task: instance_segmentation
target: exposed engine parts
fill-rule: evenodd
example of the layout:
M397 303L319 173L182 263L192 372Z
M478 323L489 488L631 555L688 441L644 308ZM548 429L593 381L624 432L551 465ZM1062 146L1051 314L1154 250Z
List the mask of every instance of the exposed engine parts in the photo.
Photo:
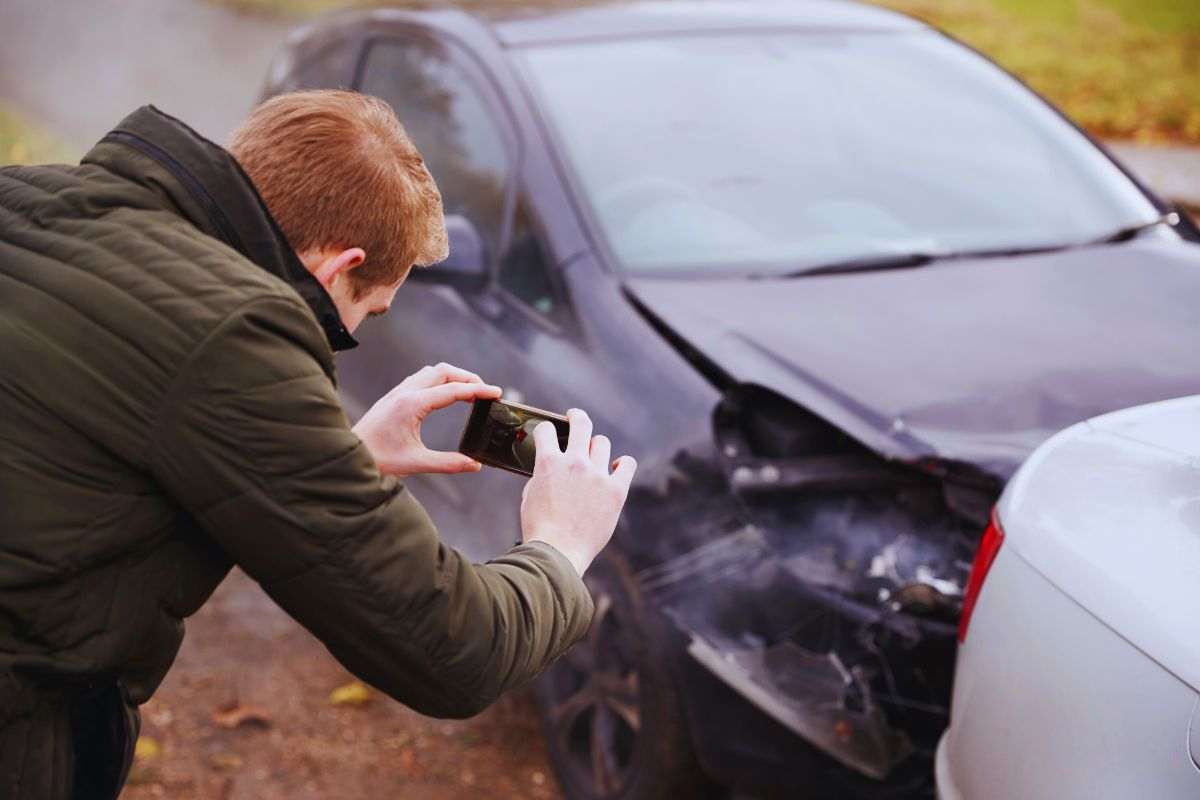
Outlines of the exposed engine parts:
M782 397L758 387L737 386L714 413L716 444L710 451L678 453L655 490L631 496L628 517L637 526L660 531L669 519L680 540L645 542L639 581L643 593L689 638L688 653L729 686L798 735L860 774L883 781L898 764L915 755L928 759L948 712L956 624L972 553L980 531L976 509L988 507L1000 486L970 471L955 484L955 464L892 464Z

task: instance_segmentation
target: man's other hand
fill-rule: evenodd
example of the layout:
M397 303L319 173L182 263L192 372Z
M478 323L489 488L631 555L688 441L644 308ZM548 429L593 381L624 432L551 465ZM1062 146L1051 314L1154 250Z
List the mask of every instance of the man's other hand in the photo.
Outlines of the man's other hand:
M521 517L524 542L538 540L552 545L566 556L581 576L612 536L636 469L636 461L627 454L614 461L610 472L611 442L604 436L592 436L592 423L586 412L572 408L567 414L571 426L565 453L559 448L556 430L550 422L542 422L534 430L536 457L534 473L523 490Z
M381 472L401 477L418 473L448 473L477 472L481 467L481 463L461 453L431 450L421 440L421 423L430 412L449 406L458 401L471 402L477 399L496 399L502 394L499 387L483 383L480 377L466 370L444 363L433 366L426 366L400 383L372 406L353 428L372 454Z

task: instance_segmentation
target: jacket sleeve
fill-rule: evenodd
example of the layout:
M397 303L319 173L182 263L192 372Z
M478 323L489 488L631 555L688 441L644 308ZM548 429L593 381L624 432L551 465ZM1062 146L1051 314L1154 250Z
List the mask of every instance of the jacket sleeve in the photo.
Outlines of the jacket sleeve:
M566 557L545 543L524 544L483 565L473 565L442 542L422 506L395 480L380 475L370 453L350 428L329 377L320 362L324 336L297 299L274 297L254 301L220 323L181 369L156 422L151 463L164 488L279 605L319 638L348 670L408 706L432 716L465 717L479 712L506 690L535 676L585 633L593 611L591 597Z

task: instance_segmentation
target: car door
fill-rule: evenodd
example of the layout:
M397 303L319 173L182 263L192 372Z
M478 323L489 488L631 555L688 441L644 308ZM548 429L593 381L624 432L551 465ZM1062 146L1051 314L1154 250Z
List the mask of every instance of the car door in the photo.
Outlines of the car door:
M506 248L496 263L494 280L486 292L487 312L482 318L495 366L490 379L502 383L509 398L559 412L575 407L587 410L594 421L595 432L607 434L619 453L629 452L633 442L630 409L632 403L630 374L638 365L613 360L611 351L605 347L603 324L617 324L609 318L600 319L601 329L588 336L576 300L602 307L599 292L615 293L613 288L593 273L573 285L593 290L578 299L569 292L564 270L595 270L595 262L584 253L555 259L545 217L538 214L538 204L553 192L544 183L528 184L523 181L515 203ZM515 490L497 499L498 507L520 498ZM522 478L505 474L504 481L519 489ZM511 514L515 520L520 503L513 503ZM540 190L535 202L534 187Z
M492 276L508 252L519 159L515 130L473 58L456 46L415 29L369 40L363 53L355 88L389 101L424 158L441 191L445 214L466 217L478 234ZM360 413L376 398L423 365L446 361L476 372L486 380L505 387L507 396L539 401L520 388L527 363L497 331L505 325L507 307L493 279L481 290L463 290L439 283L433 273L405 282L386 317L366 323L361 330L362 347L343 356L339 367L345 397L353 413ZM480 560L505 551L519 536L520 477L489 469L474 475L416 476L408 482L438 523L446 541ZM455 449L468 410L465 406L434 414L424 423L424 439L432 448Z

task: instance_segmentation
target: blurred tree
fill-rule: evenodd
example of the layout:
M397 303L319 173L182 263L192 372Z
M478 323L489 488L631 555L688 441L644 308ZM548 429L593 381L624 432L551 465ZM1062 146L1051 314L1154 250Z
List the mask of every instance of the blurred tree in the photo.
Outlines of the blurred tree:
M71 148L32 125L13 112L0 107L0 165L60 162L75 162L78 156Z

